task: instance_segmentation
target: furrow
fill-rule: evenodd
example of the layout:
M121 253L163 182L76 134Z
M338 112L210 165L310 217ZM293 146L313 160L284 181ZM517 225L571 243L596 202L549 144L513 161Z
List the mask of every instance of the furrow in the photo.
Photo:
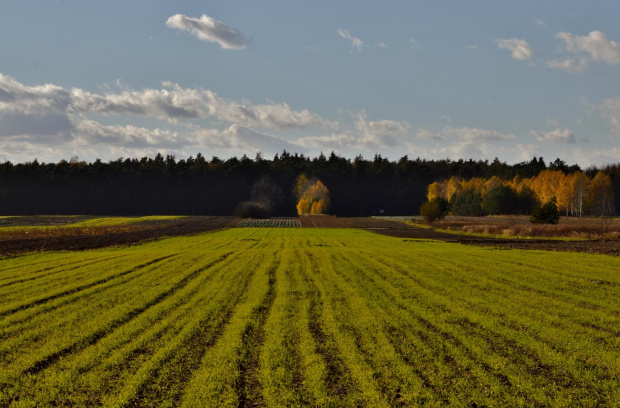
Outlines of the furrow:
M36 306L43 304L52 300L73 294L105 283L117 278L127 275L131 273L175 256L176 255L166 255L141 264L129 270L101 279L60 292L49 296L43 297L31 302L6 310L0 312L0 317L2 317Z
M132 310L128 313L109 323L107 326L97 330L76 342L58 351L51 354L36 362L30 367L23 371L23 375L36 374L53 364L62 357L79 351L96 342L117 328L130 321L153 306L161 302L186 286L191 280L195 278L201 273L216 264L226 259L232 253L228 253L203 268L197 270L186 276L178 282L170 289L160 294L145 304ZM148 263L145 266L172 256L170 255Z

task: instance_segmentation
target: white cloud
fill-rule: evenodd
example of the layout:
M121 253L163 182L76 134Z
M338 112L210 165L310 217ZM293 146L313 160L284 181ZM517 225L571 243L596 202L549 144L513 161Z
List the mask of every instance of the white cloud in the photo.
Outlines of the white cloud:
M620 64L620 45L615 42L608 39L605 34L599 31L591 31L588 35L584 36L575 35L567 32L560 32L555 37L564 41L564 50L574 56L561 60L553 60L548 62L547 66L552 69L559 69L571 73L582 73L589 68L591 62L606 62L610 64Z
M323 149L328 150L340 151L359 147L360 145L358 138L350 134L343 133L341 134L336 134L324 136L310 136L298 139L299 145L303 146Z
M407 122L400 122L388 120L372 121L367 121L367 116L365 111L361 111L357 115L355 126L362 136L358 141L367 149L373 149L385 147L395 147L399 142L396 137L397 135L406 133L410 126Z
M605 34L599 31L592 31L586 36L580 36L565 32L561 32L556 35L556 38L563 40L565 44L566 51L576 54L587 54L589 58L595 61L601 61L613 64L620 64L620 46L615 42L608 39Z
M384 42L379 42L377 45L377 47L382 48L386 48L388 47L386 43Z
M354 37L345 29L340 28L336 31L341 37L346 39L350 41L351 42L351 46L359 52L363 49L365 45L364 45L363 41L356 37Z
M531 46L523 39L512 38L508 39L499 39L494 40L500 49L505 49L510 51L513 58L520 60L530 60L534 57L534 52Z
M595 107L605 115L609 121L611 129L615 133L618 138L620 138L620 97L618 98L614 98L606 99L603 104L597 107Z
M181 14L177 14L168 18L166 25L171 28L178 29L189 33L201 40L209 42L215 42L225 49L245 49L248 42L237 30L229 27L223 23L212 18L204 14L199 18L193 18Z
M103 125L95 121L94 120L75 120L75 126L72 132L74 136L74 144L79 145L91 145L102 144L126 147L139 148L152 147L173 149L182 147L193 143L188 139L181 136L176 132L159 129L149 129L130 125L126 126L114 125L109 126Z
M466 45L465 48L469 50L477 50L480 48L476 45Z
M620 157L620 148L616 147L612 147L614 148L600 149L586 150L579 148L574 149L572 153L573 159L584 168L592 166L600 167L609 164L618 163L618 157Z
M355 127L356 131L351 130L346 132L324 136L311 136L300 138L297 142L303 146L340 151L345 149L354 150L376 151L379 149L393 149L403 144L398 136L407 132L410 126L407 122L401 122L389 120L368 121L366 111L360 111L355 116Z
M71 92L64 89L56 85L48 84L37 86L27 86L22 84L10 77L0 73L0 112L40 113L64 111L70 106L72 99Z
M437 132L432 132L426 129L421 129L420 128L416 134L416 136L420 139L432 141L439 141L444 140L444 136L441 133Z
M447 125L438 132L432 132L422 128L416 134L418 138L422 139L438 141L446 139L459 140L468 142L481 141L505 141L514 140L515 136L511 134L507 134L492 130L464 127L455 128L449 125Z
M548 142L559 143L574 144L576 141L575 135L568 129L563 129L557 128L553 130L548 132L537 132L533 130L530 130L530 134L534 136L540 142Z
M535 21L538 26L545 26L547 25L546 22L540 19L536 19Z
M577 59L567 59L562 61L556 60L552 60L547 62L547 66L552 69L559 69L569 73L583 73L589 66L589 60L586 58L581 58Z
M200 129L193 133L196 138L195 143L200 146L214 148L226 149L247 152L245 153L260 151L265 154L273 154L281 152L284 150L300 152L305 152L304 148L297 144L294 144L280 137L272 135L257 132L249 128L235 124L222 131L211 129Z
M324 119L306 110L294 110L286 103L272 103L253 105L247 102L240 102L228 100L209 90L187 88L183 88L176 84L165 83L162 89L150 89L134 90L126 88L117 93L110 92L98 94L75 88L68 90L50 84L32 87L26 86L7 76L0 74L0 112L42 113L77 113L81 114L98 113L108 115L135 115L175 122L181 120L214 118L224 122L241 124L247 126L259 126L274 129L291 129L320 128L337 129L339 124Z

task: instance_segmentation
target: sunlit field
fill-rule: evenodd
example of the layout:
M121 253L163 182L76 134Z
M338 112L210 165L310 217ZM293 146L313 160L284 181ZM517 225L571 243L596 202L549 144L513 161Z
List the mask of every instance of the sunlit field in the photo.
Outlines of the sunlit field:
M356 229L235 228L192 236L165 239L137 246L77 252L51 252L0 259L0 406L7 406L379 406L614 406L620 399L620 258L602 255L483 248L431 241L387 237Z

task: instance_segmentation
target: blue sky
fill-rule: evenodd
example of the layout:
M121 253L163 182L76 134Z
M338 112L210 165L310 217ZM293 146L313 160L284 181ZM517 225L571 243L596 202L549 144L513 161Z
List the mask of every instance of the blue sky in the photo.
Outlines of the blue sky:
M382 155L394 160L408 154L409 158L494 159L515 163L540 155L549 161L558 158L587 167L620 160L620 8L616 2L390 1L17 1L7 0L0 14L0 161L56 161L76 155L85 160L151 156L159 152L183 158L200 152L207 157L253 156L260 150L267 158L283 150L313 155L334 151L348 157Z

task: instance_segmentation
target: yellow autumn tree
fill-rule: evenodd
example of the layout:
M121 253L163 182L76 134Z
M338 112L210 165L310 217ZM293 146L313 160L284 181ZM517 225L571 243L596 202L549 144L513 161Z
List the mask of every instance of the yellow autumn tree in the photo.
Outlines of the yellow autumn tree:
M590 212L592 215L601 216L613 215L615 211L614 204L614 192L612 182L610 176L600 171L599 171L593 179L592 179L588 188L586 201Z
M300 176L296 185L296 191L300 192L299 200L297 204L297 209L298 215L309 214L326 214L330 204L329 191L325 185L319 180L311 184L302 179L300 183ZM305 184L306 188L302 190L297 190L301 185L302 189ZM307 176L301 174L304 178Z
M441 182L435 182L430 184L427 188L427 200L430 201L437 197L446 198L445 185L445 181Z

